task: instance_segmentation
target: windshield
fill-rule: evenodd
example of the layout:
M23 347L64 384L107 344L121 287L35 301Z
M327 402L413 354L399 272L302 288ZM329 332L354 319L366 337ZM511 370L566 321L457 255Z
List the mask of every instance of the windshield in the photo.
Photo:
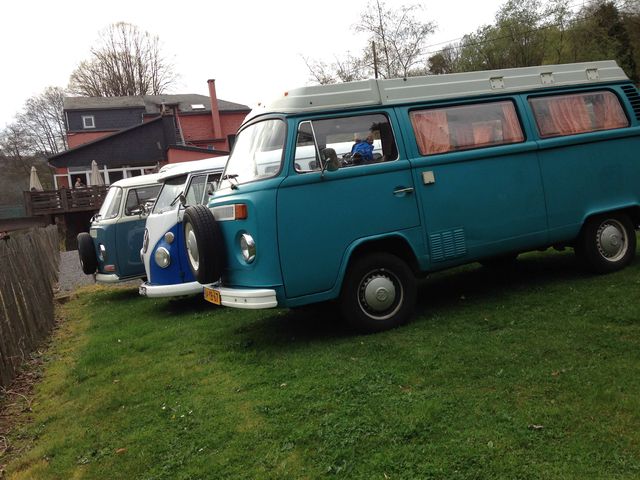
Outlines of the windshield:
M187 177L187 174L181 176L172 178L165 181L154 206L152 213L164 213L178 208L180 202L176 198L182 193L184 193L184 189Z
M275 176L280 171L286 132L286 124L280 119L270 119L251 125L240 132L236 140L233 151L228 160L220 188L227 188L234 184L242 184L256 180Z
M122 188L118 187L110 187L98 214L98 219L109 219L117 217L119 212L122 199Z

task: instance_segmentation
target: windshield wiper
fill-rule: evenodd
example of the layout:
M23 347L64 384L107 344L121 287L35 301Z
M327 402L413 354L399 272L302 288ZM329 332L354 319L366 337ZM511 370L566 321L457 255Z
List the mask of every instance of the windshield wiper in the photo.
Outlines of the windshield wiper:
M237 180L238 174L227 174L222 177L221 180L233 180L235 183L230 182L230 188L233 189L238 189L238 182Z
M172 201L170 204L170 205L172 208L175 204L180 198L183 195L184 191L181 191Z

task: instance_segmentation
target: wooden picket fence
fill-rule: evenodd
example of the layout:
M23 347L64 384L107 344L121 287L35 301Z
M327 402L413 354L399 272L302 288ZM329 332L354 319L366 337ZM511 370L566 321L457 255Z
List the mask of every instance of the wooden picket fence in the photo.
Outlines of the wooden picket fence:
M6 386L13 378L18 368L29 355L50 332L54 324L54 307L53 288L58 278L60 255L58 245L58 231L54 225L44 228L33 229L23 233L13 232L8 240L0 240L0 386Z

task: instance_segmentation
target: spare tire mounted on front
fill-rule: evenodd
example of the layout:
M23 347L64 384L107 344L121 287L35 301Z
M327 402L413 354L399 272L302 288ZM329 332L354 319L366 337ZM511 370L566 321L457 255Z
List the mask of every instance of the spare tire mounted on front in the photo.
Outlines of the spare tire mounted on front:
M185 211L183 223L185 243L189 266L197 281L202 284L207 284L219 281L224 267L224 261L222 243L222 236L219 225L210 210L204 205L189 206Z

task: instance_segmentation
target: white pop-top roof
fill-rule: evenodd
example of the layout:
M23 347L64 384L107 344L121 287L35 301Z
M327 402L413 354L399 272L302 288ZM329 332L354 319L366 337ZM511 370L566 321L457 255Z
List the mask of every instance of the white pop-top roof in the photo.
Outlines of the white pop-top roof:
M156 173L152 174L143 175L127 178L114 182L109 186L115 186L124 188L155 184L159 182L159 174Z
M188 173L206 171L222 171L227 163L228 156L219 156L205 159L185 162L181 162L173 164L167 164L160 169L159 178L158 182L163 182L170 178L173 178Z
M485 95L492 95L570 85L594 84L615 81L625 81L629 79L614 60L555 65L551 65L414 77L391 79L375 79L327 85L308 86L291 90L264 107L255 109L249 114L248 119L260 114L270 112L293 113L367 106L388 105Z

